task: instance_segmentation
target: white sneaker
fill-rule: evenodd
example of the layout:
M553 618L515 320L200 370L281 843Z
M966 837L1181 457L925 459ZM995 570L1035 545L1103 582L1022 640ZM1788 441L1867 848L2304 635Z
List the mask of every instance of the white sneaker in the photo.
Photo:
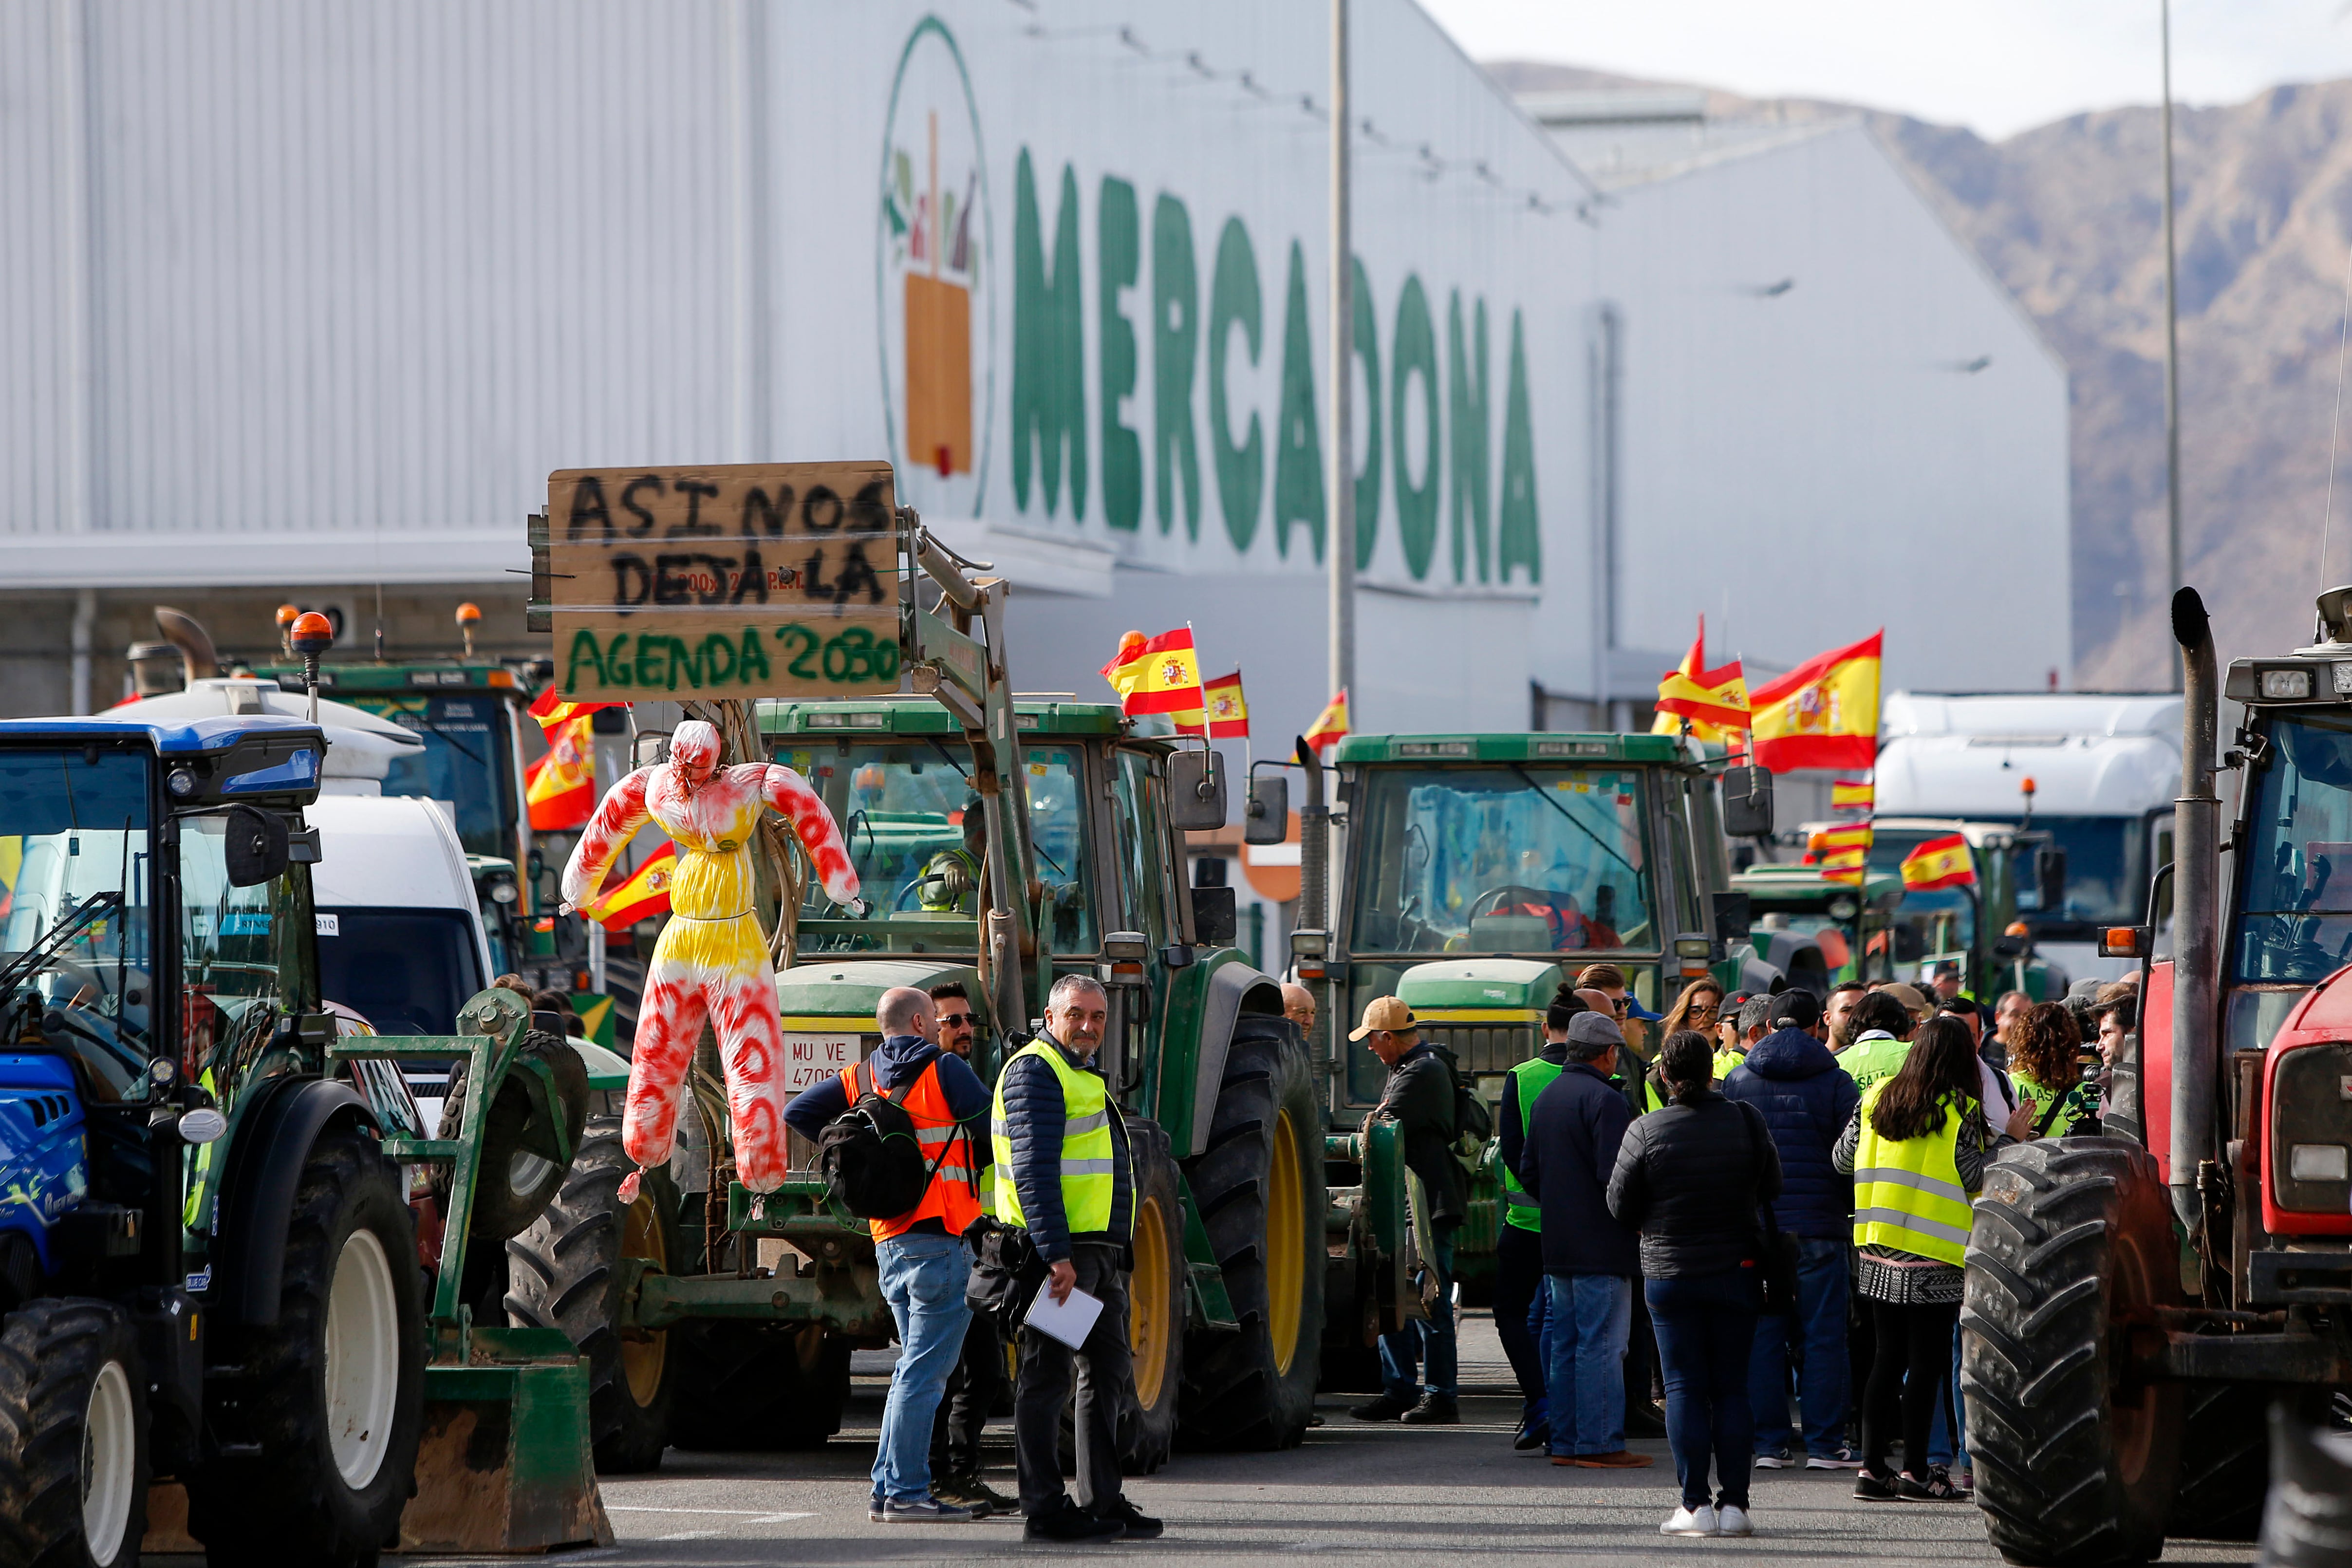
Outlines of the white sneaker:
M1660 1527L1662 1534L1684 1536L1712 1536L1718 1533L1717 1517L1714 1506L1703 1504L1696 1510L1681 1507Z
M1726 1536L1748 1537L1753 1535L1753 1526L1748 1511L1736 1505L1720 1506L1717 1515L1717 1533Z

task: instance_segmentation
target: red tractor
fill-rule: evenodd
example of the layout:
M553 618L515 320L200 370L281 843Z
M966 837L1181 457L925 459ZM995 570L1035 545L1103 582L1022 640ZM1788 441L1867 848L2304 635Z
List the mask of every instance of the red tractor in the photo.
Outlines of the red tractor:
M2145 967L2138 1058L2116 1065L2104 1137L2034 1142L2009 1151L1989 1169L1968 1248L1961 1384L1981 1507L1994 1544L2010 1563L2077 1565L2152 1560L2169 1536L2252 1540L2263 1521L2270 1402L2315 1419L2330 1389L2352 1386L2352 587L2320 595L2315 643L2285 656L2234 660L2221 680L2202 600L2183 588L2170 608L2185 666L2183 775L2173 865L2156 873L2146 926L2108 931L2106 951L2147 953L2169 879L2174 954ZM2224 695L2243 710L2230 751L2217 761L2219 705ZM2238 774L2227 838L2215 784L2219 773Z

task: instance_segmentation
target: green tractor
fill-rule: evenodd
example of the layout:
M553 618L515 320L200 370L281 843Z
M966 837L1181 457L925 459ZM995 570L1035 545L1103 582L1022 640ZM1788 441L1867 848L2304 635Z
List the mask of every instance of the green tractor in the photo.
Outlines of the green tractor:
M1874 982L1896 978L1891 932L1906 893L1899 874L1869 869L1860 886L1832 879L1814 866L1760 863L1731 878L1731 889L1748 897L1751 943L1759 956L1787 975L1790 984L1825 996L1829 986L1851 981Z
M2001 822L1905 817L1875 817L1866 868L1872 876L1899 876L1903 860L1925 843L1958 835L1967 842L1976 878L1974 884L1908 891L1892 920L1889 936L1896 979L1925 981L1941 962L1958 963L1965 991L1987 1003L2005 990L2021 990L2038 1003L2063 996L2070 978L2063 969L2034 955L2030 922L2020 912L2038 894L2040 910L2063 907L2067 857L2049 832Z

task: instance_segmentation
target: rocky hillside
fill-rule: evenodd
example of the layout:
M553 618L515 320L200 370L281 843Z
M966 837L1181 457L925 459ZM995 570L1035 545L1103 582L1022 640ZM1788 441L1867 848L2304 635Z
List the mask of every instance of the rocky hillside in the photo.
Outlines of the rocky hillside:
M2215 608L2223 655L2285 647L2307 640L2319 561L2352 212L2352 81L2277 87L2242 105L2176 110L2185 574ZM2039 322L2072 371L2074 637L2078 686L2126 688L2159 684L2169 643L2164 622L2163 291L2158 111L2153 106L2078 115L1990 144L1969 131L1848 106L1799 100L1759 102L1713 92L1711 112L1792 118L1862 114ZM1512 90L1658 85L1566 67L1504 61L1488 68ZM2352 582L2352 421L2347 421L2339 461L2328 582Z

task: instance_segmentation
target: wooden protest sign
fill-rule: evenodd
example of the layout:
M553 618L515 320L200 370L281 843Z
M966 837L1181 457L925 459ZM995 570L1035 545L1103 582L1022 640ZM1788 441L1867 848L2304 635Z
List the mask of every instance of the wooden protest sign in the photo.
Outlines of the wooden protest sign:
M549 476L546 564L559 694L572 700L619 700L878 695L897 690L900 663L899 547L892 468L885 461L561 470Z

